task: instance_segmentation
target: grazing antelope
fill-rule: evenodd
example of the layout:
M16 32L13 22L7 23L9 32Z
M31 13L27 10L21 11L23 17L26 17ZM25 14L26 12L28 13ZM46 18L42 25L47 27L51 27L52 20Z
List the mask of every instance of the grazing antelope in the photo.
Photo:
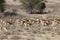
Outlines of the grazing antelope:
M5 19L5 22L11 25L12 24L14 23L12 19Z
M17 19L14 21L18 23L19 21L19 19Z
M26 20L26 22L28 25L32 25L32 21L30 20Z
M47 19L47 25L51 25L52 23L50 19Z
M29 19L30 20L26 19L22 19L24 20L21 20L21 23L26 26L28 25L32 25L32 21Z
M33 24L37 21L32 19L31 19L28 21L32 24Z
M4 19L0 19L0 24L1 24L5 26L7 26L7 24Z
M41 19L40 20L41 25L45 25L45 20Z
M25 27L26 25L26 19L23 19L19 20L19 19L16 21L20 22L21 26L23 24Z
M60 24L60 19L54 19L57 21L54 21L58 23L56 24Z
M15 22L15 23L17 26L21 24L22 24L20 19L16 19Z
M38 24L42 21L40 19L36 19L36 21Z
M25 26L29 25L29 21L30 20L26 19L24 21L23 19L23 23Z
M40 19L40 23L44 26L50 25L51 24L50 20L46 19Z
M50 19L51 23L51 26L57 25L57 23L55 19Z

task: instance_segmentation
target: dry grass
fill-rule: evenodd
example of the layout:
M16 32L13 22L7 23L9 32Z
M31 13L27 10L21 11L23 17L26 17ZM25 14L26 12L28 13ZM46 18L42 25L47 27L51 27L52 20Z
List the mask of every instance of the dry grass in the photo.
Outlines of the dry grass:
M8 5L7 8L8 9L10 10L7 11L12 11L10 9L14 9L14 8L18 10L17 13L19 15L15 16L7 16L7 17L0 15L1 19L0 17L0 40L60 40L60 10L59 12L60 8L60 7L59 3L60 5L59 1L57 4L57 0L55 3L55 0L49 0L51 1L47 0L50 1L46 3L47 6L46 11L49 13L45 14L29 14L25 12L25 10L20 9L20 6L15 6L11 5L13 6ZM53 1L54 1L54 2L53 3ZM1 12L1 14L2 14L2 13Z

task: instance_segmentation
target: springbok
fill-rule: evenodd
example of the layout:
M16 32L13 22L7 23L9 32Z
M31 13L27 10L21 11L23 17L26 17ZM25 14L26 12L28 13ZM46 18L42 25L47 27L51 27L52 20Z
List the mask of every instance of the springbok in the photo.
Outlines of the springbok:
M16 19L14 24L18 26L18 25L22 24L21 21L23 20L19 19Z
M46 19L40 19L40 23L44 26L50 25L51 24L50 20Z
M55 19L50 19L51 23L51 26L57 25L57 23Z
M7 32L7 30L1 23L0 25L0 30L3 29Z
M11 25L12 24L14 23L12 19L5 19L5 22Z
M41 21L41 19L36 19L36 22L39 24Z
M60 24L60 19L54 19L57 21L54 21L58 24Z

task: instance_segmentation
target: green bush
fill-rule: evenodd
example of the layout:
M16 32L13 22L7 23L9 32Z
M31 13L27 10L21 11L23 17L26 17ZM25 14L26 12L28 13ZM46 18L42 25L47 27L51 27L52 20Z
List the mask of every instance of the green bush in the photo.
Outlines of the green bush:
M46 6L45 6L45 3L43 2L44 0L21 0L23 6L26 10L29 11L30 13L33 13L36 12L38 10L39 12L43 12L43 10ZM37 10L35 11L35 10Z
M4 10L4 6L5 0L0 0L0 11L3 12L4 12L5 8Z

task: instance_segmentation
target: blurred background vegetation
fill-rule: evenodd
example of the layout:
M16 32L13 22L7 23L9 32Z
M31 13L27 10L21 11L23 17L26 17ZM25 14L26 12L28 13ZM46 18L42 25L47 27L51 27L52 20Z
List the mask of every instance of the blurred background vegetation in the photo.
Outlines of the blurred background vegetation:
M44 4L44 0L21 0L22 4L23 7L32 14L33 13L37 12L38 10L39 13L43 13L43 11L46 7L45 2Z

